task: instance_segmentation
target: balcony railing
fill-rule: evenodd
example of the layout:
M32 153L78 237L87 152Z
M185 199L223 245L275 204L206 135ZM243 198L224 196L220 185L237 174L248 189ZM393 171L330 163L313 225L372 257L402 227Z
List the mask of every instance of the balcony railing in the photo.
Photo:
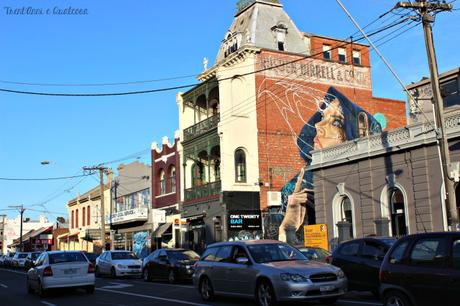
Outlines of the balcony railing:
M184 130L184 141L187 141L199 136L217 127L219 120L219 115L215 115L213 116L208 118Z
M190 201L198 199L205 199L210 197L213 196L219 195L221 191L221 181L218 181L210 183L204 185L191 188L185 190L185 201Z

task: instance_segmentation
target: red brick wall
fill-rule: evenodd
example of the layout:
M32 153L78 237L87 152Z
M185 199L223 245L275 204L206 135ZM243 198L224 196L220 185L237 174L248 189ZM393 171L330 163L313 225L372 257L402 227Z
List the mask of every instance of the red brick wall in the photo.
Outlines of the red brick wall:
M261 209L265 209L267 205L266 191L280 191L285 184L296 174L304 164L296 144L296 139L305 123L317 112L316 105L306 107L302 107L304 99L313 99L305 93L300 94L295 89L301 87L311 91L321 101L329 88L330 84L321 84L316 82L290 78L277 78L272 75L268 78L265 72L256 74L257 110L258 142L259 154L259 172L263 183L270 183L270 186L262 186L260 195L261 203ZM406 125L406 118L405 103L401 101L373 97L371 88L346 87L334 85L334 87L356 104L371 114L382 113L387 119L387 130ZM257 62L260 62L269 55L273 57L278 56L283 59L287 59L286 54L267 51L262 51L258 56ZM289 118L289 126L279 109L280 106L284 108ZM363 64L369 66L368 57L362 56ZM314 40L316 48L321 44L322 51L322 40ZM350 65L344 65L349 69Z

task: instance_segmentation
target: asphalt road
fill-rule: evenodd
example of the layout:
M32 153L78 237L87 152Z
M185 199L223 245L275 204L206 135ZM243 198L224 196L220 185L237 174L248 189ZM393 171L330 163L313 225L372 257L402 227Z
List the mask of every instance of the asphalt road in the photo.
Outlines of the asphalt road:
M133 305L140 306L147 305L182 306L186 305L201 306L214 305L218 306L237 305L256 305L253 301L244 299L223 297L217 298L213 303L206 303L202 301L196 289L190 284L178 284L172 285L160 282L145 282L140 279L120 279L98 278L96 282L96 292L92 295L87 294L82 290L73 290L69 289L52 291L46 298L41 298L35 294L31 295L26 292L26 283L25 272L0 268L0 306L41 306L45 305L52 306L90 306L94 305L103 306L124 306ZM347 296L337 302L336 305L379 306L383 305L369 294L350 292ZM307 303L303 305L317 305L314 303Z

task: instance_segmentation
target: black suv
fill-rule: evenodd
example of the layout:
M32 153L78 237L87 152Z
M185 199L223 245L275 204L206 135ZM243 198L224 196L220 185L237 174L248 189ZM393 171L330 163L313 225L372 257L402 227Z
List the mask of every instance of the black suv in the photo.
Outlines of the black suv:
M400 239L393 246L385 257L380 270L380 279L381 283L380 292L385 305L413 306L417 305L459 305L460 297L460 232L444 232L442 233L428 233L411 235Z
M341 268L348 279L348 284L349 290L354 290L371 291L374 295L378 296L379 290L379 272L382 261L387 252L396 240L395 238L381 237L366 237L347 241L339 245L332 255L332 260L331 264Z

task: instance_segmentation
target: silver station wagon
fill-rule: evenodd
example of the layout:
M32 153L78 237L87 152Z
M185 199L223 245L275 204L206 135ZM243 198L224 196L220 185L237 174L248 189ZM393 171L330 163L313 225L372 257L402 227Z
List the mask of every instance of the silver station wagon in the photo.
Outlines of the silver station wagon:
M250 297L255 298L257 303L262 306L276 305L278 301L299 301L318 300L322 303L332 304L340 297L346 293L347 287L347 280L341 269L325 263L310 261L298 250L285 243L271 240L255 240L251 241L224 242L212 244L205 251L200 259L195 265L195 272L193 276L193 280L203 300L208 301L218 294Z

